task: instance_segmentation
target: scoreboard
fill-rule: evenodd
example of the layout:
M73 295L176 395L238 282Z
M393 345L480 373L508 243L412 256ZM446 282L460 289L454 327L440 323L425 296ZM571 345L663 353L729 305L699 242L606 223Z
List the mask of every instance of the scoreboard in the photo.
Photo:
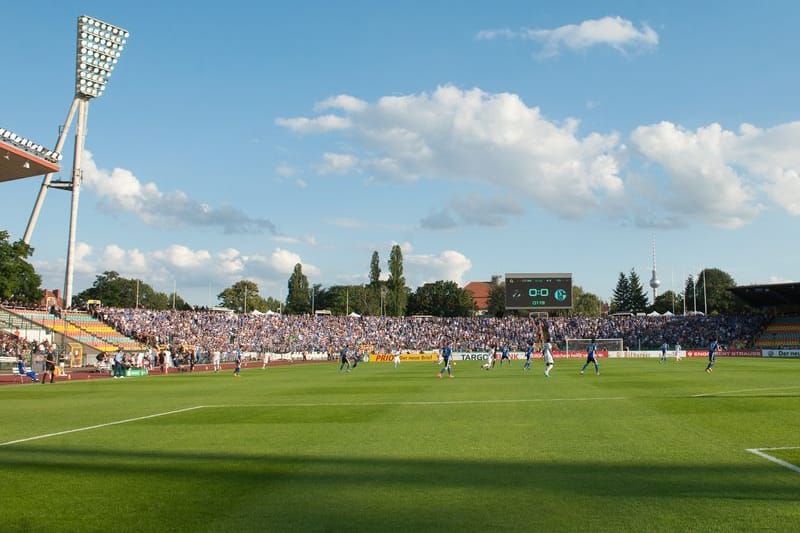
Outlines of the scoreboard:
M566 309L572 308L572 273L506 273L505 278L505 309L524 309L533 310Z

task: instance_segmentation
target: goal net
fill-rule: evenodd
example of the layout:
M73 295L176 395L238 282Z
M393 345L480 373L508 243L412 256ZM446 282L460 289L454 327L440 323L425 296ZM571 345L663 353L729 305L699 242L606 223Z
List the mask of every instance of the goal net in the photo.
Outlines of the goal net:
M595 343L600 351L623 351L623 338L605 338L603 339L595 339ZM591 339L570 338L566 338L565 341L566 344L565 349L567 353L580 352L586 354L588 346L592 341Z

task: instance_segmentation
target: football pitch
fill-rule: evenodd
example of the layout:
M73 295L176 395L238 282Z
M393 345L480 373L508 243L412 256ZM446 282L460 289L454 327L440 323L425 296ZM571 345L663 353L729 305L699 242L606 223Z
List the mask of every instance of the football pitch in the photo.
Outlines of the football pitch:
M713 374L704 373L705 361L602 360L601 375L578 375L582 360L557 360L551 379L545 379L540 359L527 374L520 362L483 372L479 362L458 361L454 379L437 379L433 363L361 364L350 373L337 373L338 363L246 368L238 379L225 372L3 387L0 391L4 417L0 430L0 531L572 531L800 531L800 360L719 359Z

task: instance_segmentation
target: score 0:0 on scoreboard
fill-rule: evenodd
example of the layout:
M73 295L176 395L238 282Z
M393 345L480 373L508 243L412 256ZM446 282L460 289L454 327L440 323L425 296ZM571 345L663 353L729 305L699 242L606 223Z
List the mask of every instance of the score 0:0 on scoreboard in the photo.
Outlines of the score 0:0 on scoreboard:
M529 309L533 310L556 309L572 309L572 273L506 273L505 278L505 309Z

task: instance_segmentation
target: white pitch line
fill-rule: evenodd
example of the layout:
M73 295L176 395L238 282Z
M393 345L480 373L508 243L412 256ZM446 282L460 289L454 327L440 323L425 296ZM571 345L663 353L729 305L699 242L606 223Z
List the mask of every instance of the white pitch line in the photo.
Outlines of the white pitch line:
M756 388L724 391L711 393L707 393L697 394L691 395L691 397L704 397L721 395L748 392L772 391L783 390L800 389L800 385L780 387Z
M63 435L133 422L205 408L274 408L297 407L351 407L358 406L362 407L377 406L420 406L466 404L488 404L511 403L583 401L612 401L625 400L625 397L603 397L595 398L585 397L583 398L557 398L525 399L491 400L432 401L382 402L347 402L325 403L284 403L262 404L230 404L197 406L171 411L89 426L0 443L0 447Z
M786 461L780 459L770 454L764 453L764 450L770 451L777 450L800 449L800 447L776 447L774 448L762 448L746 449L747 452L754 454L777 464L795 472L800 473L800 466L795 465Z
M63 431L31 437L0 443L0 447L58 436L68 434L96 429L133 422L180 413L203 408L204 406L196 406L192 407L176 410L116 421Z
M374 402L341 402L319 403L283 403L261 404L230 404L208 405L203 407L210 408L272 408L295 407L359 407L382 406L425 406L471 404L529 403L538 402L596 401L613 401L626 400L626 397L585 397L581 398L555 398L521 399L475 400L429 401Z

